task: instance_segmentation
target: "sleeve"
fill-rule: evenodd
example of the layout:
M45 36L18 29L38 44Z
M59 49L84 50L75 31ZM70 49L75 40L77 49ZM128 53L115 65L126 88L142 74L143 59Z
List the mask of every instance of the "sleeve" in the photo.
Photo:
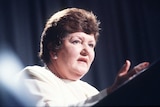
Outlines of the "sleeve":
M28 98L35 102L36 107L37 106L50 107L57 106L74 107L80 107L89 106L87 107L95 105L97 103L107 95L107 93L106 89L103 90L99 93L83 101L77 102L79 103L67 104L62 102L61 99L63 99L56 94L58 93L60 94L59 90L54 90L55 91L55 95L53 95L53 90L50 90L51 88L49 85L41 81L33 80L26 80L26 85L29 90L29 92L30 96ZM32 106L34 105L30 105L30 104L34 104L35 103L31 103L26 105L29 106L27 105ZM57 96L54 99L53 96Z
M71 107L75 107L80 106L84 107L85 106L89 107L93 106L101 100L106 96L107 96L107 89L104 89L97 94L93 96L92 96L89 98L76 104L71 105Z
M24 96L20 99L24 101L22 103L25 105L23 106L29 107L30 105L30 107L34 106L39 107L50 107L58 105L62 105L66 106L66 104L62 102L62 101L60 97L62 93L58 89L56 85L56 84L53 83L52 86L50 82L44 78L44 74L42 77L40 74L41 73L36 73L35 70L31 69L25 69L18 75L17 79L18 78L16 83L19 88L19 93Z
M33 104L38 107L40 106L47 107L59 106L72 107L92 106L97 103L107 95L107 93L106 89L105 89L101 91L97 94L88 98L89 99L83 99L85 100L76 103L76 102L72 104L68 104L64 102L62 102L62 99L64 99L60 97L64 95L59 95L62 94L58 88L54 88L53 85L51 85L45 81L43 81L40 77L36 77L36 76L30 73L29 75L30 76L26 78L26 77L21 80L20 80L24 87L22 88L26 90L25 94L23 94L23 98L25 101L29 100L33 102L31 103L27 102L26 105L27 106L33 106ZM27 94L27 98L26 96ZM53 97L54 96L56 97Z
M62 95L58 95L62 93L61 92L55 88L56 89L52 90L53 88L49 85L46 83L42 81L36 80L34 80L30 79L32 80L28 80L24 81L26 82L26 86L29 90L29 93L31 93L32 98L35 102L36 106L51 107L53 106L62 105L66 106L67 105L60 100L63 99L59 97Z
M48 84L38 81L30 80L28 81L27 82L28 86L30 89L30 93L31 91L32 95L36 96L36 106L43 106L48 107L57 106L61 106L76 107L92 106L99 102L101 100L106 96L107 96L107 92L106 89L105 89L101 91L97 94L93 96L89 97L91 98L86 99L83 101L81 101L77 103L70 104L66 104L61 101L62 97L61 99L56 93L60 93L59 90L54 90L55 91L55 95L53 95L52 89L51 91L50 88L48 85ZM54 99L52 96L56 96ZM52 95L51 97L51 93Z

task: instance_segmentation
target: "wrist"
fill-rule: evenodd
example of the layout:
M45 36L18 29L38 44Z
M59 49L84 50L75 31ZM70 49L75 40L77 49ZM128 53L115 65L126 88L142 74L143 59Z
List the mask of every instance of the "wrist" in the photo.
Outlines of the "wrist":
M107 90L107 94L111 94L112 92L112 88L110 87L108 88L107 88L106 92Z

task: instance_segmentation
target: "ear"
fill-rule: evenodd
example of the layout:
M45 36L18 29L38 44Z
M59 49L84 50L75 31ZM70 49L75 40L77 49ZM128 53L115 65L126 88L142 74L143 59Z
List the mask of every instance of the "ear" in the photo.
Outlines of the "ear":
M52 59L55 60L58 58L56 52L51 51L49 52Z

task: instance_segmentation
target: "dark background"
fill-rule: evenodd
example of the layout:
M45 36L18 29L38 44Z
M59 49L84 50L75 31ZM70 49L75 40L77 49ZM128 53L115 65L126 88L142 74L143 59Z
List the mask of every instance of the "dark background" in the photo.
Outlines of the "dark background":
M39 46L39 42L42 31L46 21L51 15L59 10L69 7L77 7L93 11L101 22L101 28L100 37L96 49L96 57L88 74L82 79L101 90L111 85L112 84L117 73L121 67L124 63L127 58L132 62L132 67L143 61L148 61L151 63L160 57L160 0L0 0L0 44L1 52L7 48L16 54L21 63L24 67L30 65L42 65L38 56ZM8 67L12 67L12 65L8 65Z

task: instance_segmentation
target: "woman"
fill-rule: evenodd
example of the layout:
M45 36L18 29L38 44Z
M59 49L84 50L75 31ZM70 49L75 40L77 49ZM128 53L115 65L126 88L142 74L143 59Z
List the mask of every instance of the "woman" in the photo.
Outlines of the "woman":
M62 10L56 13L47 21L46 25L42 34L40 48L40 54L39 52L40 57L44 63L45 67L35 66L31 66L27 67L20 72L19 77L19 81L17 82L22 82L23 84L31 95L35 96L35 100L36 106L91 106L95 104L109 94L114 91L117 87L130 78L135 74L140 71L144 69L149 65L148 62L144 62L138 65L132 69L129 73L128 71L130 67L130 62L131 61L127 60L119 72L115 80L114 84L110 87L101 91L99 91L95 88L87 83L80 80L88 71L94 59L95 55L94 49L99 36L99 26L100 22L96 18L94 14L85 10L76 8L70 8ZM23 75L28 75L24 78Z

